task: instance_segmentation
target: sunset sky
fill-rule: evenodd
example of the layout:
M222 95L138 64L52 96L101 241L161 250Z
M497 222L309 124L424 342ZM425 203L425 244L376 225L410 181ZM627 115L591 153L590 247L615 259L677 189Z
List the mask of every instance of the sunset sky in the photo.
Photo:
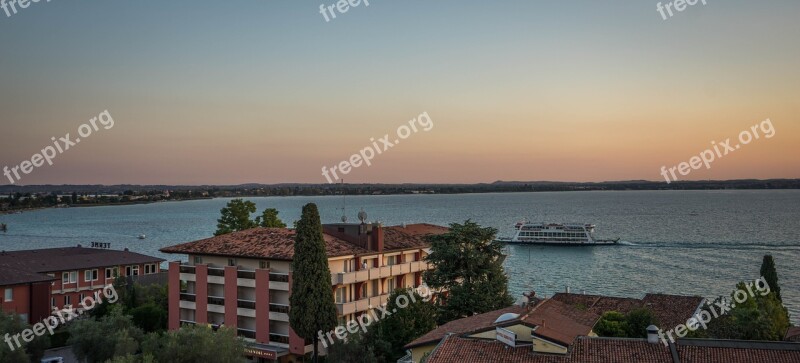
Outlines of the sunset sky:
M662 181L661 166L675 166L717 143L769 118L776 129L774 138L761 138L714 162L710 170L695 170L686 179L800 178L800 1L707 0L663 21L654 0L596 1L369 1L326 23L319 10L321 1L78 1L56 0L33 3L9 17L0 9L0 167L14 167L67 133L75 137L79 126L107 109L114 118L114 128L100 130L24 177L17 184L158 184L325 183L321 168L337 165L387 133L395 140L395 129L426 111L435 125L428 131L420 131L345 176L347 182L388 183L414 182L465 183L511 180L594 181L642 179ZM10 183L0 174L0 184Z

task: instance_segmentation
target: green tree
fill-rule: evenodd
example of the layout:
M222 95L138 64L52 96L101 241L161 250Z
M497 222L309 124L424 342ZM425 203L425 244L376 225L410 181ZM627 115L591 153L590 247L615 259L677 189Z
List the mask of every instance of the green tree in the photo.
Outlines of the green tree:
M429 237L431 244L431 253L424 259L434 267L424 272L424 279L432 289L449 291L447 296L436 299L439 310L438 315L440 325L453 320L503 308L511 305L513 301L507 290L508 280L502 266L503 261L502 244L495 241L496 228L484 228L468 220L463 224L452 223L448 233Z
M627 328L626 337L631 338L647 338L647 327L651 325L659 326L660 323L651 310L647 308L640 308L630 311L625 317Z
M186 326L178 330L161 333L149 333L142 344L142 353L146 356L152 356L156 362L186 363L207 362L213 357L212 361L224 363L238 363L242 361L245 347L243 340L237 336L236 328L222 327L216 331L204 326Z
M250 217L251 213L256 212L256 205L252 202L239 199L234 199L228 202L226 207L221 209L221 218L218 219L217 230L214 235L217 236L222 235L237 231L240 231L256 227L257 225Z
M294 255L292 263L292 292L290 296L290 304L291 308L289 312L290 326L300 337L312 340L314 349L314 362L318 362L318 331L326 332L331 330L337 325L337 315L330 283L330 273L327 256L318 209L315 204L309 203L303 207L301 219L297 224L296 239L294 247Z
M18 348L14 339L14 335L21 333L25 330L31 327L17 315L12 313L8 314L0 310L0 362L19 362L23 363L32 362L39 362L45 351L49 346L49 338L46 336L36 337L30 342L25 342L19 335L16 339L22 345ZM13 345L13 349L9 344ZM1 340L6 339L6 341Z
M336 341L334 345L330 346L328 354L326 357L326 362L335 363L378 363L379 361L375 354L371 345L367 341L368 338L361 334L352 334L347 337L346 341Z
M91 363L102 362L112 359L116 356L124 356L130 354L136 354L139 348L139 343L143 337L143 332L133 324L130 317L123 315L122 308L115 306L108 315L98 320L89 319L72 321L69 325L68 329L70 336L67 344L72 346L72 351L79 360Z
M146 303L130 310L129 312L135 325L147 333L165 330L167 326L168 318L168 311L153 303Z
M272 208L268 208L263 211L262 216L256 217L256 224L262 227L269 228L285 228L286 224L279 219L278 215L279 213L277 209Z
M595 325L593 329L595 333L602 337L627 337L628 333L628 324L625 315L619 312L613 311L609 311L604 313L603 313L600 319Z
M788 311L774 293L763 294L756 293L742 303L737 302L726 315L712 320L708 325L708 336L719 339L754 340L762 340L781 341L790 325ZM740 282L737 286L737 290L748 291L745 282ZM734 293L731 297L726 301L734 301ZM723 301L719 297L716 301Z
M764 255L762 263L760 270L761 276L765 279L773 293L774 293L779 301L783 301L782 300L780 289L778 282L778 277L774 261L772 255Z
M369 340L375 342L385 342L385 344L375 344L374 352L386 362L394 362L405 355L405 345L436 328L436 306L430 301L430 295L424 298L413 289L396 289L389 296L386 311L397 311L377 323L375 327L370 329L370 333L375 332L374 336L368 335Z

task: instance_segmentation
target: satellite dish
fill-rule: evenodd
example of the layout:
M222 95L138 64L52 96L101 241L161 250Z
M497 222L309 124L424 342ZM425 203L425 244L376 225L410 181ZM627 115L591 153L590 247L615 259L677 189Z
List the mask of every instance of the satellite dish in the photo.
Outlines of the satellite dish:
M366 223L367 218L367 214L362 208L361 210L358 214L358 216L359 220L363 223Z

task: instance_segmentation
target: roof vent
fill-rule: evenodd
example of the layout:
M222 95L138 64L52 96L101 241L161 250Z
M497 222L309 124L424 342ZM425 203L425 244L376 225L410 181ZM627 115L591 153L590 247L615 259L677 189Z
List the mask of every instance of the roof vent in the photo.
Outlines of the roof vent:
M651 325L646 328L647 332L647 339L648 343L655 344L659 343L658 329L655 325Z

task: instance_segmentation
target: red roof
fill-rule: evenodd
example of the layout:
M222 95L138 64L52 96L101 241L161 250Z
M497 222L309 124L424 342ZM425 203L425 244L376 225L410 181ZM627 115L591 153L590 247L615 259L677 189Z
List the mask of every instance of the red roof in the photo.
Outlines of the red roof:
M293 259L295 236L295 230L284 228L266 228L258 227L246 230L163 248L159 251L166 253L210 255L259 258L289 261ZM449 228L427 224L412 224L404 227L400 226L384 227L384 252L425 247L429 245L425 239L428 235L448 232ZM371 251L323 232L328 257L334 257L352 255L366 255L379 253L375 251Z
M688 319L692 317L705 299L698 296L689 296L662 294L646 294L643 299L613 297L598 295L591 295L568 293L556 293L552 299L601 315L609 311L615 311L626 314L635 309L646 307L650 309L658 320L660 326L670 329L680 324L685 324Z
M502 343L492 340L464 338L453 335L446 338L431 354L426 363L459 363L463 362L478 363L502 362L507 363L670 363L678 362L687 363L795 363L800 362L800 343L715 340L697 339L679 339L677 343L668 347L660 343L649 343L644 339L578 337L566 355L535 353L530 346L512 348Z
M787 332L785 338L786 341L791 341L800 342L800 327L790 327Z

